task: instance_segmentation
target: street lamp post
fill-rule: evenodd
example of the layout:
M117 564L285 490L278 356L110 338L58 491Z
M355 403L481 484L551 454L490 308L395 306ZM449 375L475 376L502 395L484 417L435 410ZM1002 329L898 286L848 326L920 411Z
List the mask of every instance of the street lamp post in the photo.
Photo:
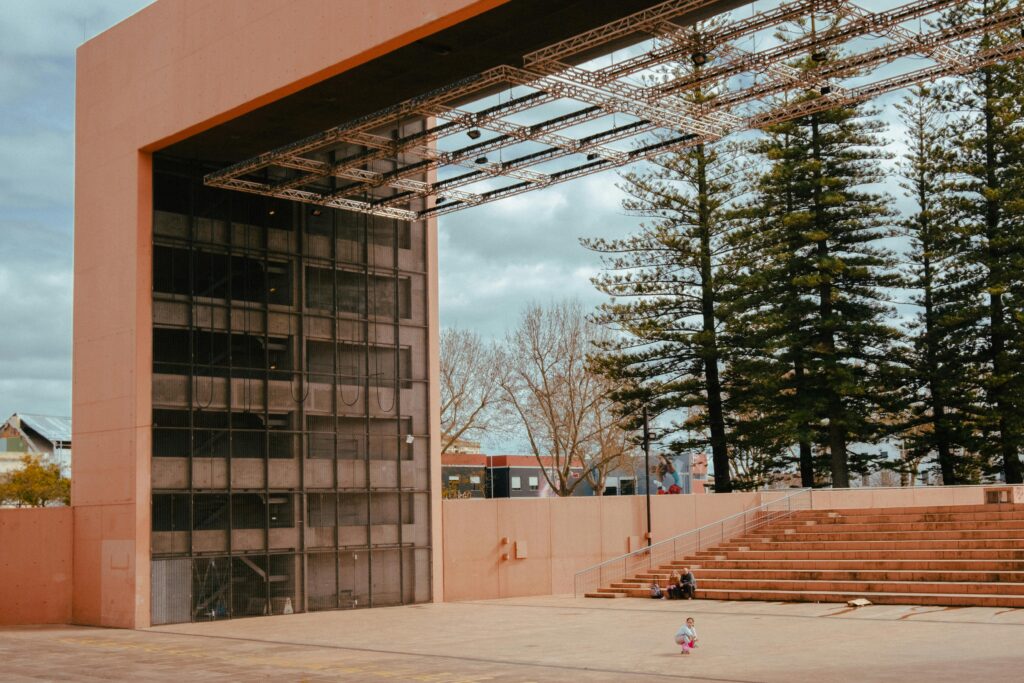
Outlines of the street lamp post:
M651 528L650 475L649 454L650 456L650 435L647 408L645 404L642 409L643 425L643 446L645 462L645 493L646 497L647 545L651 546Z

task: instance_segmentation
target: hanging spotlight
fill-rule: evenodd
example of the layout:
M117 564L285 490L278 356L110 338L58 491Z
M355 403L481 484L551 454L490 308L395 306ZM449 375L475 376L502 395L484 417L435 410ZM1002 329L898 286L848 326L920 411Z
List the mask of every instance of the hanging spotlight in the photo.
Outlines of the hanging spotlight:
M827 59L827 53L823 51L817 51L812 53L811 57L812 61L820 63Z
M701 52L696 52L691 55L691 59L694 65L701 66L707 63L708 59L708 54Z
M820 89L820 94L824 96L829 94L833 91L831 87L826 85L827 86L822 86Z
M478 164L483 164L487 163L488 159L486 156L482 156L475 159L475 163Z
M311 214L316 217L321 216L322 214L322 210L318 208L314 208L313 210L312 208Z
M436 204L440 204L446 202L447 198L443 196L438 196L436 199Z
M467 136L472 139L478 139L481 135L481 130L473 128L467 131Z
M593 161L598 159L599 155L595 153L591 152L586 155L586 160L589 161Z
M268 210L268 215L273 216L276 214L276 210L272 208Z

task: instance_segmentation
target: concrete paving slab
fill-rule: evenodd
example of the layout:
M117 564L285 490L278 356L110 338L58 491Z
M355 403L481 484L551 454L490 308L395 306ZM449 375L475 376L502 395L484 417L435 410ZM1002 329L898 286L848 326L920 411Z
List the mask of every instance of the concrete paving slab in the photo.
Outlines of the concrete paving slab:
M474 683L478 681L766 681L919 681L1016 680L1024 668L1024 609L871 606L854 609L837 604L575 599L567 595L306 614L160 627L140 632L70 627L0 628L1 678L6 681L207 681L423 681L429 683ZM691 656L681 656L671 637L687 615L696 618L701 646Z

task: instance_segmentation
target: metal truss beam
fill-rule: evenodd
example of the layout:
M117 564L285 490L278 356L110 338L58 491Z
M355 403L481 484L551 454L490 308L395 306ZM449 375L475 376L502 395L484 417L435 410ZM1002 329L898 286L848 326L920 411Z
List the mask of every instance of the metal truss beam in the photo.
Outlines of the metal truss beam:
M1024 11L1020 4L957 26L914 32L906 24L928 18L955 4L957 0L914 0L874 13L846 0L792 0L736 20L722 20L706 26L698 42L680 20L711 5L716 0L671 0L527 55L522 68L505 64L207 175L209 185L404 220L415 220L444 214L640 161L751 128L761 128L830 108L847 106L914 83L960 74L994 62L1023 56L1016 43L972 53L958 47L963 38L1022 26ZM742 50L736 42L810 15L829 15L828 27L759 51ZM841 82L909 56L926 56L934 65L854 87ZM630 37L650 46L641 54L603 66L578 62ZM510 97L474 112L465 102L506 90ZM437 143L464 133L472 141L442 152ZM855 39L870 34L887 43L863 51ZM544 106L574 103L571 112L544 117ZM802 96L778 106L771 99L790 90ZM542 114L538 123L525 124L513 119L523 113ZM401 132L411 120L423 127L408 135ZM456 171L444 180L432 180L444 169ZM686 95L697 88L705 92L700 98ZM521 148L524 143L536 144L540 149ZM488 180L491 187L472 187Z

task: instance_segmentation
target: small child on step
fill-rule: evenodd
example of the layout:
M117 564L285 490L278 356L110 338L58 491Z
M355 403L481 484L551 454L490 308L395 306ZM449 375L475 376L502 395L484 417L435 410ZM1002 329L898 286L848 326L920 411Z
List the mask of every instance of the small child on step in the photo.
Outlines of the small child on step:
M696 646L697 640L697 633L695 627L695 620L691 617L686 619L685 624L681 626L675 635L675 640L676 644L682 646L681 654L689 655Z

